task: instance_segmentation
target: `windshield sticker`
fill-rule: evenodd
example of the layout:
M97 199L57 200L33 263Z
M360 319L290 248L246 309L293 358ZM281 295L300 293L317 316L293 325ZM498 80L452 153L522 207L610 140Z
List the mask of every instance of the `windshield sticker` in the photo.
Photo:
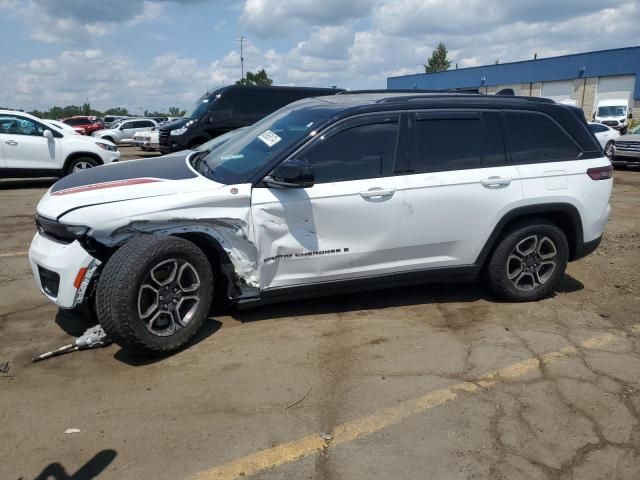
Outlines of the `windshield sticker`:
M266 130L268 131L263 132L258 138L263 142L269 147L271 147L281 141L281 137L280 137L275 133L270 130Z
M244 155L242 154L228 154L220 157L221 161L222 160L240 159L244 158Z

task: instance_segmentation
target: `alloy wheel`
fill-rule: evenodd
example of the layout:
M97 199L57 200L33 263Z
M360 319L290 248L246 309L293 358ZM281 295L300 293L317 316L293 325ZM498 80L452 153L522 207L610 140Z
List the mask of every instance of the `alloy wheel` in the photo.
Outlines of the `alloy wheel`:
M607 158L612 158L615 152L615 146L614 142L610 142L606 144L604 152Z
M543 285L551 278L557 267L557 258L558 252L555 244L548 236L530 235L517 243L507 260L507 277L514 287L519 290L530 291L535 289Z
M77 172L90 168L94 167L93 166L92 164L86 161L80 161L75 164L72 171Z
M139 318L143 321L147 329L151 334L164 337L172 335L189 324L195 314L200 303L200 279L196 270L191 263L181 259L173 258L160 262L150 269L139 289L137 305Z

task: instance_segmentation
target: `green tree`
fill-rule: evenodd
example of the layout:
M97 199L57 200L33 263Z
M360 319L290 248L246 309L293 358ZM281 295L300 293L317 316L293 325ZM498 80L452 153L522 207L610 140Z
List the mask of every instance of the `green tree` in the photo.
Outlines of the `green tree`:
M169 115L167 116L177 117L181 117L185 115L186 114L186 110L181 110L180 108L176 107L170 107L168 110Z
M446 45L442 42L440 42L425 65L424 65L426 73L434 73L448 70L452 62L447 58L448 51Z
M128 110L126 108L122 107L114 107L109 109L104 112L105 115L128 116L129 114Z
M255 73L248 71L243 79L236 81L236 84L248 86L249 85L258 85L269 86L273 84L273 80L268 77L267 72L263 69L262 69Z

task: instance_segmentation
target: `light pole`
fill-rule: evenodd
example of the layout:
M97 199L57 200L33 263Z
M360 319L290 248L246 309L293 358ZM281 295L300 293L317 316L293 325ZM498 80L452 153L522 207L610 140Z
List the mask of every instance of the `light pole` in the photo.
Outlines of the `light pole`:
M244 68L243 61L244 63L243 52L243 43L246 39L246 37L244 36L240 36L238 40L240 43L240 50L241 70L241 80L244 80Z

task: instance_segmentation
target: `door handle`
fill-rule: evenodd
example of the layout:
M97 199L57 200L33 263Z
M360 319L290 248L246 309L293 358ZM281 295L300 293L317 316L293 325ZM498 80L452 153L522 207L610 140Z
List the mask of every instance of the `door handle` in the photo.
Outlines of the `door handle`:
M365 199L372 200L381 200L390 198L395 194L395 189L383 189L379 187L375 187L368 190L360 192L360 196Z
M501 186L506 186L510 184L512 180L511 178L507 178L495 176L492 176L486 179L483 179L480 181L482 185L486 187Z
M8 145L14 146L19 145L17 144L19 143L14 140L9 140L4 142Z

